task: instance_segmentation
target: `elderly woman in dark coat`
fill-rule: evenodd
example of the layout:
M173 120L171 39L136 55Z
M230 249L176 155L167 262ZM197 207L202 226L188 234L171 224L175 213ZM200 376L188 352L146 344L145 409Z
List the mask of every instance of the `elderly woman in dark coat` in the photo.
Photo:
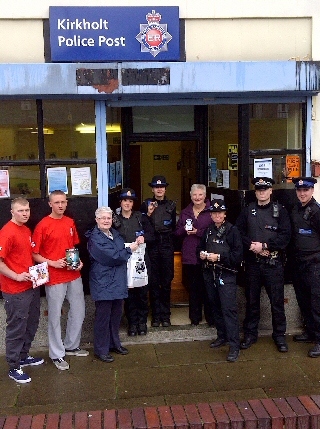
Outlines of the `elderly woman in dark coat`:
M95 211L96 221L96 226L90 231L86 233L88 240L88 248L91 264L89 278L91 295L96 307L94 325L94 353L96 357L104 362L112 362L115 358L108 352L114 352L123 355L127 354L128 350L120 344L119 331L123 306L123 299L128 296L127 277L127 262L133 251L137 249L139 245L135 242L130 244L130 247L125 247L124 242L121 236L115 229L111 228L112 222L112 210L108 207L100 207Z

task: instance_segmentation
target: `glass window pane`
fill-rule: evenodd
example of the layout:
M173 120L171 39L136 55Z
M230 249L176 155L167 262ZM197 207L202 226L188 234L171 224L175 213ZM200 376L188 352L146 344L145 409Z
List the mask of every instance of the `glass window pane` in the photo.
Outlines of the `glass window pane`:
M43 100L44 132L45 152L46 159L91 159L96 157L95 144L95 120L94 101L88 100L82 100L78 101L74 100Z
M209 158L212 158L216 160L216 168L220 170L229 170L230 189L238 189L238 167L237 163L238 133L238 105L216 105L214 106L209 106ZM216 186L216 182L211 182L209 176L209 186Z
M302 164L302 159L301 154L293 154L288 155L284 156L279 155L275 155L263 157L250 158L250 184L252 179L254 176L254 159L272 159L272 177L275 181L274 188L286 188L291 189L293 188L292 181L292 177L298 177L302 174L301 170Z
M194 131L194 106L138 106L132 108L133 116L133 132L136 133L159 132L185 132Z
M0 104L0 160L21 160L38 159L37 126L37 115L36 100L2 100Z
M10 198L15 198L22 195L28 198L40 198L40 183L39 166L15 166L13 167L8 167L9 175Z
M275 149L302 149L302 104L294 103L288 104L280 103L278 104L251 104L250 131L250 150Z

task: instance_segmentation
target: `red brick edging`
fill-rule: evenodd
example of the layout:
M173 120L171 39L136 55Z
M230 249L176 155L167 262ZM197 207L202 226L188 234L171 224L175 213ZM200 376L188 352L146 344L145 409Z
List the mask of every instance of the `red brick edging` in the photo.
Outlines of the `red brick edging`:
M217 403L202 403L198 404L166 406L126 409L56 414L42 414L33 416L29 415L0 417L0 429L285 429L320 429L320 394L312 396L305 396L271 399L267 399Z

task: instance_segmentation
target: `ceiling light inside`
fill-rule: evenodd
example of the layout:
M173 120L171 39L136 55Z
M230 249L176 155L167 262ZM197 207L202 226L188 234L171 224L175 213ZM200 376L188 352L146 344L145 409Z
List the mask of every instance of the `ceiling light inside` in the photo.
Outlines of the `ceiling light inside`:
M92 134L90 133L95 133L95 125L93 124L87 124L81 123L83 124L77 125L75 129L77 132L87 134L87 133ZM109 133L121 133L121 128L120 124L107 124L106 127L106 132Z

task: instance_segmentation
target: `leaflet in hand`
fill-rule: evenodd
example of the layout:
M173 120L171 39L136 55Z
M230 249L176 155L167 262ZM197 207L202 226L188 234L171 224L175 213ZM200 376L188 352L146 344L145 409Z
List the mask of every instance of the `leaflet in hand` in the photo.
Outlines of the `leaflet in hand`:
M39 264L29 267L29 272L31 276L31 279L33 283L33 288L35 288L44 284L48 282L49 280L48 262L44 262Z

